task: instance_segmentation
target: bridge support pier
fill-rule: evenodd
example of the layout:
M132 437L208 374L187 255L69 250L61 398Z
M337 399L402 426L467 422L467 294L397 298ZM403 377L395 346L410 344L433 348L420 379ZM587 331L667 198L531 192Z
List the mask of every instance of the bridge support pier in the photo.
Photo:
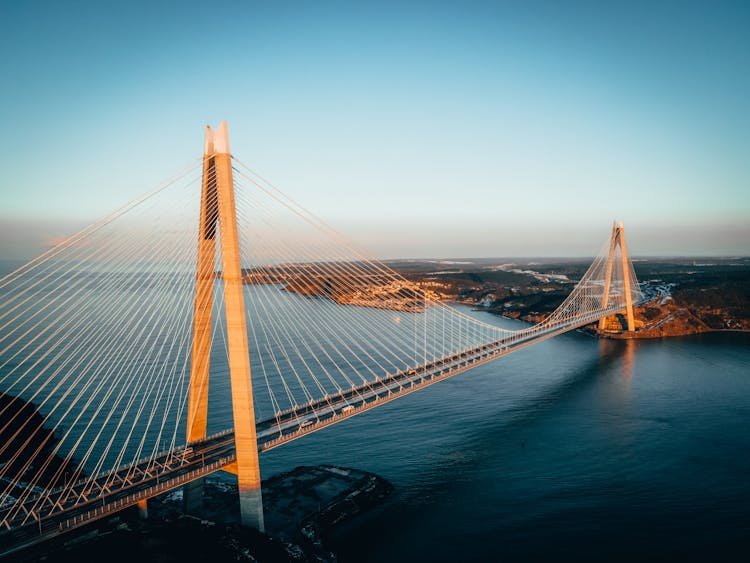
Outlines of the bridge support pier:
M137 506L138 514L139 518L144 520L148 518L148 498L137 502Z
M204 481L202 478L189 482L183 486L183 510L185 514L196 516L200 515L203 504L203 497Z

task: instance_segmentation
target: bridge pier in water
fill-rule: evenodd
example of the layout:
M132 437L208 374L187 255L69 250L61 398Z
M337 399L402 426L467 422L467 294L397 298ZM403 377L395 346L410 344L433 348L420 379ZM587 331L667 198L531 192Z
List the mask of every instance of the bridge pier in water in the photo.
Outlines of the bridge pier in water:
M232 167L227 124L223 121L215 132L206 128L194 311L191 371L188 406L187 444L206 438L210 357L211 329L217 223L220 230L223 287L226 319L227 346L231 385L236 457L236 469L242 524L264 531L264 526L260 474L247 334ZM202 502L203 482L201 478L183 489L185 510L189 513L199 511Z
M145 500L138 501L136 505L137 506L138 514L139 518L144 520L148 518L148 499L143 499Z
M204 479L202 478L191 481L183 486L183 510L185 514L199 516L203 505L202 501L203 497L204 483Z

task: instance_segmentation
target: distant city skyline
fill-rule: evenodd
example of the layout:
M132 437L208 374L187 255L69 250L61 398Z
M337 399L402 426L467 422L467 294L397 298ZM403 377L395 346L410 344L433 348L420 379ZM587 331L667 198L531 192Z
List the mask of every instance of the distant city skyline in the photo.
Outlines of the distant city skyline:
M623 219L632 255L748 255L750 248L750 113L746 97L750 87L750 6L743 2L573 3L458 2L304 3L214 2L207 11L202 3L170 2L113 4L36 2L4 5L0 22L4 87L0 96L0 160L4 165L0 212L0 259L24 260L164 180L202 153L202 126L228 119L234 154L316 214L380 258L556 256L592 256L607 237L613 219Z

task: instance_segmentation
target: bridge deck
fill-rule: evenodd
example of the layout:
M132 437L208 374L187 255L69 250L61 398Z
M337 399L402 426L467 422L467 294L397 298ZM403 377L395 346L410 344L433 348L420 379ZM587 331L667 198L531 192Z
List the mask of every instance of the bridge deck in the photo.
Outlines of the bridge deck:
M370 409L483 364L530 345L583 326L620 311L620 307L613 307L566 323L549 326L541 324L513 334L506 338L465 350L406 371L399 372L352 389L279 413L277 417L264 420L257 423L259 451L266 451Z

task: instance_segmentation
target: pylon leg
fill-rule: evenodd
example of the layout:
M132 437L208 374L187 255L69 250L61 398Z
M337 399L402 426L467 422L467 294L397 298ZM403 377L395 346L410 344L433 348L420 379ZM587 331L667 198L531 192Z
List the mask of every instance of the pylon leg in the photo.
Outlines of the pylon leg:
M186 439L188 444L206 437L207 418L213 295L213 287L215 279L215 265L216 233L218 216L215 163L213 157L213 133L207 126L205 143L199 233L193 325L190 380L187 416ZM199 511L202 503L203 486L201 480L183 488L184 508L187 513L194 514Z
M612 230L607 264L605 268L605 282L602 301L602 308L605 309L608 305L614 261L614 254L616 246L617 236L617 226L614 222ZM599 331L601 332L605 329L607 320L608 317L604 317L599 320Z
M226 122L222 122L214 135L214 144L218 200L219 222L221 229L222 275L224 290L228 356L231 382L238 484L242 524L264 531L264 525L261 488L261 484L253 399L242 279L231 160Z
M623 275L623 281L626 304L626 314L628 331L633 332L635 329L634 315L631 288L630 272L627 248L624 235L624 227L621 221L619 227L619 242L621 250L621 255Z

